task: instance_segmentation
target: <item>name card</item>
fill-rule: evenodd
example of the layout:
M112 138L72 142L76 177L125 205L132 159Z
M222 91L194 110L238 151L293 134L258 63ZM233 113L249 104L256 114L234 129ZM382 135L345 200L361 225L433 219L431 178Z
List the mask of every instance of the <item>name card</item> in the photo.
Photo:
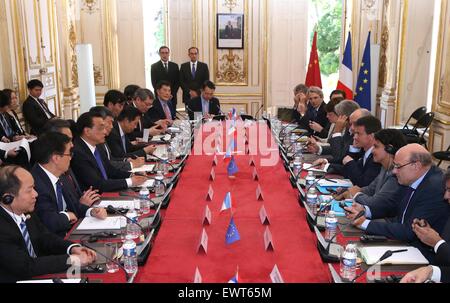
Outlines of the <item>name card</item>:
M253 156L250 158L249 165L255 167L255 164Z
M253 180L255 181L259 181L259 177L256 167L255 167L253 171L253 175L251 176L253 176Z
M212 217L210 207L209 209L208 204L205 209L204 216L203 214L202 224L205 225L211 225L211 219Z
M212 201L214 195L214 191L211 185L210 184L209 189L206 197L206 201Z
M245 154L250 154L250 149L248 145L245 147Z
M267 251L272 250L270 251L274 251L273 240L272 235L269 229L269 227L266 227L266 229L264 235L265 250Z
M208 242L208 236L205 229L203 227L202 236L201 234L200 242L197 249L197 253L199 253L204 252L202 253L207 254Z
M212 168L209 179L210 181L214 181L215 179L215 172L214 168Z
M258 186L256 190L256 199L259 201L263 201L264 199L260 184L258 184Z
M270 272L270 276L272 283L284 283L284 281L281 275L277 266L278 265L275 265L271 273Z
M202 277L199 271L198 267L197 266L196 269L194 279L194 283L202 283Z
M213 159L213 164L211 165L216 166L217 166L218 162L217 155L215 155Z
M259 213L262 226L263 225L270 225L269 217L268 216L265 208L263 204L263 206L261 208Z

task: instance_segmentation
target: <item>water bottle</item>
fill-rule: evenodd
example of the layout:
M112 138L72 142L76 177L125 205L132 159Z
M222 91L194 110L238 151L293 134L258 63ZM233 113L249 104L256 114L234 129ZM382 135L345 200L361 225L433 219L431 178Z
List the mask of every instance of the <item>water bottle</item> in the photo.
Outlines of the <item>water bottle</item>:
M315 177L312 171L308 171L308 173L306 179L306 186L308 187L313 186L313 185L315 182Z
M350 281L351 281L356 277L357 257L357 251L356 244L352 243L348 243L346 247L342 254L341 258L340 269L340 274L343 280Z
M307 205L313 213L314 214L318 213L317 212L317 202L318 198L317 191L315 187L310 187L307 193L306 200Z
M165 175L168 174L169 171L168 158L167 154L163 154L161 157L160 170L164 176Z
M141 231L139 226L136 224L137 222L138 217L136 212L134 210L130 210L127 214L127 216L129 219L126 228L126 235L131 237L133 239L139 238L140 236Z
M295 177L298 178L302 170L302 165L303 165L301 156L297 156L294 158L293 167L293 172Z
M338 221L335 215L334 211L329 211L326 216L325 221L325 239L328 241L332 241L334 238L336 234L337 227L337 223Z
M162 196L165 194L165 190L164 177L161 171L158 171L156 176L155 179L155 195L158 197Z
M176 160L175 150L173 146L172 145L168 145L167 149L168 159L169 162L172 162Z
M140 191L139 190L140 208L142 214L148 214L150 211L150 204L149 197L150 193L148 188L146 187L142 187Z
M124 268L127 273L130 274L137 272L138 268L137 258L136 245L131 236L127 235L125 243L123 245L123 254Z

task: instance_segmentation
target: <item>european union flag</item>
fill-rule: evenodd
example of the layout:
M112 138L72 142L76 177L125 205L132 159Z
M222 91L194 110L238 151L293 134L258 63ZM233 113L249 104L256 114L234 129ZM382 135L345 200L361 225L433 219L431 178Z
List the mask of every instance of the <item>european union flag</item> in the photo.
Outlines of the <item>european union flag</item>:
M222 205L221 211L223 211L231 208L232 207L231 194L229 191L228 193L227 193Z
M371 51L370 46L371 36L371 32L369 32L365 48L360 70L356 88L355 89L355 101L362 107L360 108L365 108L371 111L371 105L372 101L371 92Z
M232 216L226 235L226 244L231 244L235 242L240 240L240 236L236 226L234 222L234 218Z
M234 158L234 156L232 156L231 159L230 163L228 164L227 171L229 176L233 176L234 175L238 172L238 168Z
M228 282L229 283L239 283L238 270L236 271L236 275L231 278Z

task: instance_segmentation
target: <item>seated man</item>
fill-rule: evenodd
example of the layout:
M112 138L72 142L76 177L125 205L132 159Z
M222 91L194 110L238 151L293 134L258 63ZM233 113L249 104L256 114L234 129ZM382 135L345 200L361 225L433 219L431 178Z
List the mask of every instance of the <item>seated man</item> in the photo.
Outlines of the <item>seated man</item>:
M171 125L176 115L176 109L172 101L171 86L170 82L166 81L161 81L157 84L156 89L157 93L157 97L153 103L153 106L147 111L146 117L150 122L155 123L158 121L167 121L168 124Z
M202 86L201 92L201 96L196 98L191 99L187 106L190 120L194 120L194 112L202 112L203 118L208 119L212 118L217 115L221 115L220 103L218 99L214 97L214 94L216 87L214 83L208 80Z
M17 166L7 166L0 169L0 226L3 226L0 230L0 283L13 283L19 280L26 280L37 276L68 271L70 266L77 264L86 266L94 262L97 254L91 250L64 240L50 232L46 228L40 221L37 215L33 214L37 195L34 189L34 181L32 175L24 169Z
M128 134L132 133L141 119L141 115L140 111L136 108L132 107L126 107L119 116L117 120L113 125L113 129L107 138L106 138L108 146L110 147L112 156L116 158L141 157L146 157L147 154L152 154L156 150L156 146L152 145L149 145L145 147L141 147L132 145L128 137Z
M433 165L431 154L423 147L417 144L410 144L400 149L395 156L393 173L397 176L399 184L408 187L403 192L403 198L393 206L389 207L385 204L381 205L374 205L370 207L354 203L351 208L345 208L349 213L348 217L353 220L360 211L366 212L363 216L353 222L355 226L365 231L369 234L385 236L391 239L406 242L420 249L421 251L428 260L432 261L434 257L427 246L420 242L412 229L412 225L415 218L425 219L429 224L433 228L438 232L442 232L449 215L449 205L442 200L444 195L442 185L442 171ZM393 221L389 222L378 222L372 220L376 219L389 218L395 217Z
M304 84L298 84L294 89L293 91L294 95L294 105L292 113L292 117L291 121L294 122L294 121L299 122L301 118L299 111L298 113L298 108L301 102L302 106L306 107L308 102L308 96L307 98L308 92L308 87Z
M357 120L354 126L354 146L363 150L364 154L360 159L356 160L349 155L346 156L343 160L343 176L351 180L353 184L361 187L368 186L376 177L380 171L381 165L373 161L373 157L372 152L375 141L374 134L381 130L381 121L371 115L366 117L363 117Z
M373 162L381 164L382 167L379 174L374 181L367 186L362 188L355 186L349 189L343 193L335 197L336 200L351 199L362 205L366 205L370 207L374 205L381 205L382 203L386 203L391 206L394 206L397 202L401 200L402 186L398 184L397 178L392 173L394 157L397 151L406 145L406 141L403 135L399 130L391 129L385 129L375 133L375 143L372 151L373 157Z
M330 146L328 142L331 138L334 131L335 125L339 117L336 113L335 108L340 102L344 100L344 99L337 97L326 104L325 109L327 113L327 118L330 124L330 126L328 129L323 127L319 124L315 122L311 123L311 128L317 133L319 133L319 136L312 139L317 140L318 145L325 145Z
M104 106L112 112L114 118L118 117L122 111L127 101L127 97L121 92L117 90L110 90L105 94L104 99Z
M110 192L119 191L134 186L139 186L144 183L147 179L146 177L134 175L114 168L104 154L97 149L97 145L105 143L105 138L106 134L105 123L101 115L87 112L81 115L77 122L79 137L74 140L74 154L71 162L71 166L80 184L82 191L92 187L102 192Z
M63 176L69 169L73 146L72 141L69 137L63 134L54 132L49 132L40 136L35 145L40 147L34 150L36 163L31 172L35 181L35 189L38 194L36 206L36 212L44 225L51 231L63 238L77 220L86 216L92 216L104 220L107 216L106 210L99 208L90 208L91 205L101 197L95 192L78 200L77 194Z
M299 114L297 117L297 122L302 129L306 129L312 135L319 135L319 133L315 132L311 127L315 122L324 128L328 129L329 125L329 122L326 116L324 97L323 92L320 88L316 87L310 87L308 91L308 105L301 102L298 105L297 111Z
M417 236L423 243L432 248L436 254L434 264L440 266L429 266L420 268L405 275L401 282L406 283L422 283L428 280L435 282L439 282L450 283L450 247L448 242L450 241L450 219L448 220L444 229L441 235L428 225L427 222L417 219L413 223L413 230ZM448 170L444 176L445 184L445 194L444 198L450 203L450 170Z

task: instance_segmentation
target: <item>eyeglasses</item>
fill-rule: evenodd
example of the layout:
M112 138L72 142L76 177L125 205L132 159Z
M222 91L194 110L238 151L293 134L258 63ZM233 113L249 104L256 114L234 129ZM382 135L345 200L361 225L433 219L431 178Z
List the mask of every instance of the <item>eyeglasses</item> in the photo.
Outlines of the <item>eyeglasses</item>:
M403 165L400 165L395 163L393 164L393 168L399 170L404 167L412 164L416 163L416 161L413 161L409 162Z
M73 157L74 156L74 152L70 152L69 154L59 154L60 156L64 156Z

